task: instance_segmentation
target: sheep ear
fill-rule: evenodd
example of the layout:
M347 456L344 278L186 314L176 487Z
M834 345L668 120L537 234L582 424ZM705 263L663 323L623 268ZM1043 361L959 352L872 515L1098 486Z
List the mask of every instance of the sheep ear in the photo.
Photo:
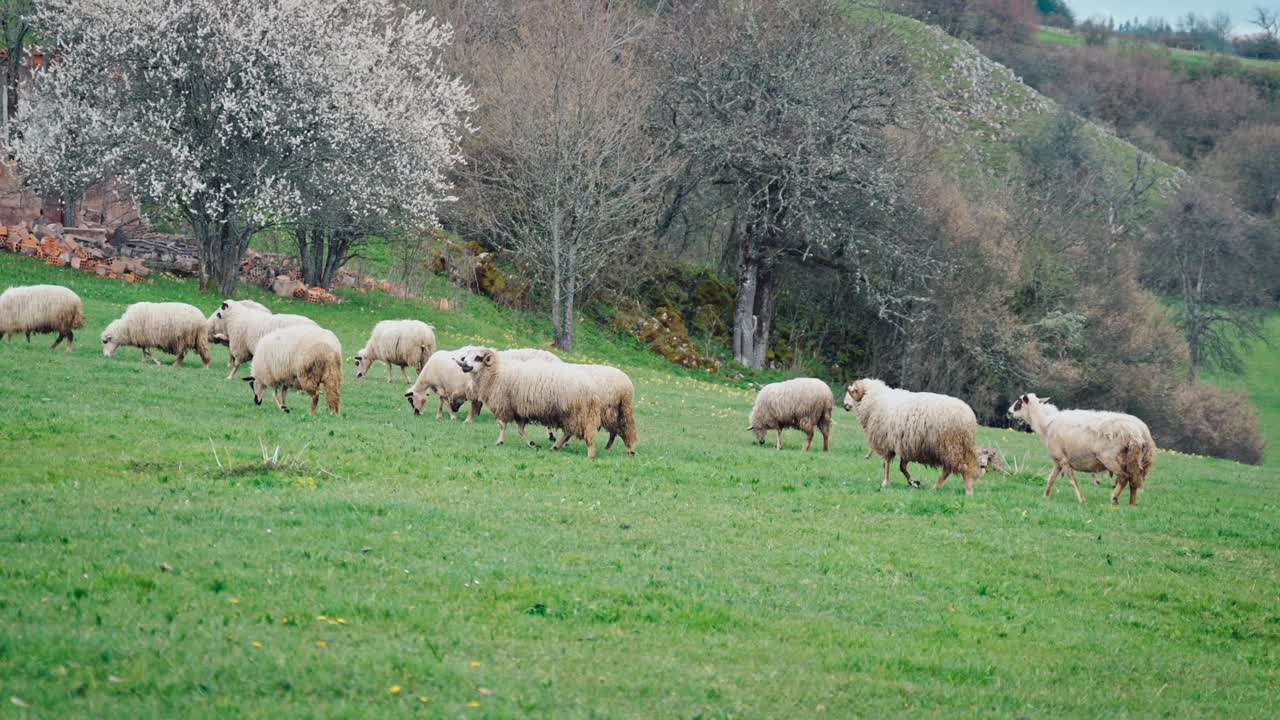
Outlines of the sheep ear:
M1048 403L1051 399L1051 397L1040 398L1041 403Z
M412 399L413 393L412 389L411 391L407 391L404 395L404 397Z
M229 308L229 303L225 301L221 304L220 308L221 310L225 310Z
M244 381L249 383L253 383L255 380L255 378L251 376L250 377L244 378Z

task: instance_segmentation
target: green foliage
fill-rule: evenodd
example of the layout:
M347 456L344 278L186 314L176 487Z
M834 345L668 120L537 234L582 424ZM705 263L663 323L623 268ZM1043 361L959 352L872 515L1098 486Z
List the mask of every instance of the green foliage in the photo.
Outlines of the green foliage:
M584 323L577 358L620 364L636 381L641 447L634 459L612 449L591 464L579 442L560 453L492 444L496 432L487 415L471 426L410 416L396 384L347 378L342 419L255 408L241 383L224 382L217 369L142 367L136 350L108 360L96 350L94 337L129 301L164 299L215 305L189 283L123 284L2 256L0 285L63 282L83 295L88 323L73 354L18 342L0 344L0 504L0 671L5 693L48 717L322 717L419 714L428 717L750 717L896 715L1269 717L1279 697L1272 678L1280 632L1273 591L1280 581L1280 545L1274 531L1275 472L1162 452L1136 509L1109 510L1104 489L1086 485L1087 505L1079 506L1060 482L1052 499L1039 498L1048 463L1034 435L981 429L979 442L999 447L1014 474L987 476L967 500L954 480L943 490L878 489L878 469L852 416L837 409L831 454L801 454L793 432L781 452L755 446L743 428L752 393L696 380L663 360ZM382 317L418 316L435 323L441 344L537 345L546 323L474 298L463 315L384 296L346 292L340 306L310 306L248 292L277 310L311 314L352 349ZM280 466L262 463L261 445L281 448ZM1118 680L1102 666L1128 669Z

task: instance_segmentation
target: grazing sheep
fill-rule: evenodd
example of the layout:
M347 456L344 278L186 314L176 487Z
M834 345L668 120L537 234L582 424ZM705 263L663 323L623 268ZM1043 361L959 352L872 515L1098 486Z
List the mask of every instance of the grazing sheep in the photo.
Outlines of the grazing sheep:
M148 357L159 366L160 360L151 355L151 349L156 348L176 355L175 367L181 365L188 350L194 349L200 356L204 368L208 368L210 360L208 345L208 326L206 318L199 309L189 304L173 302L163 303L142 302L129 305L123 316L110 323L101 335L104 356L111 357L119 346L141 347L143 364Z
M266 388L281 389L276 401L279 408L288 414L287 392L291 387L311 395L310 413L314 415L322 387L327 405L335 415L341 415L342 355L341 345L334 333L314 325L295 325L272 331L260 340L254 354L250 377L246 378L253 391L255 403L261 405Z
M255 347L262 337L278 329L300 325L316 326L315 322L303 316L292 314L272 314L254 309L242 302L232 301L224 301L214 315L214 320L224 322L228 339L230 372L226 379L230 380L235 376L241 364L248 362L254 357Z
M40 334L57 332L58 336L50 347L55 349L65 338L67 353L73 350L74 331L84 326L81 300L76 293L66 287L54 285L8 287L0 296L0 340L23 332L29 344L32 333Z
M884 459L882 487L888 487L891 460L898 456L900 470L911 486L920 487L919 482L912 479L907 470L909 461L942 468L942 473L934 488L940 489L951 472L963 475L966 495L973 495L973 483L979 473L976 445L976 417L969 406L957 398L931 393L920 393L891 388L876 379L861 379L849 386L844 401L846 411L855 411L866 434L869 447Z
M561 362L561 358L550 352L542 349L532 348L517 348L513 349L503 350L499 352L502 360L506 362L519 361L523 362L528 361Z
M1095 472L1108 471L1115 477L1111 501L1115 505L1124 487L1129 486L1129 505L1135 505L1137 491L1142 488L1153 465L1156 446L1145 423L1130 414L1085 410L1061 410L1032 394L1023 394L1010 406L1009 415L1027 422L1042 439L1054 463L1045 488L1045 497L1049 497L1056 478L1065 470L1079 502L1086 502L1073 471Z
M611 448L616 438L622 437L629 454L634 455L638 436L638 430L633 416L634 387L629 377L622 371L611 366L579 364L564 364L568 367L577 369L589 379L602 403L601 428L609 432L609 438L605 447L606 451ZM558 450L564 446L570 438L567 434L557 443L553 434L549 429L548 436L550 441L554 443L553 448Z
M211 314L208 319L208 330L209 342L214 344L229 345L229 338L225 319L219 316L220 308ZM236 304L246 308L269 314L271 314L270 308L251 300L225 300L224 304ZM229 359L228 366L231 364Z
M464 423L470 423L480 410L480 403L475 394L475 388L471 377L464 373L456 361L477 348L472 345L455 350L434 352L405 395L415 415L421 415L427 392L435 393L439 398L436 419L441 419L443 410L447 405L451 421L456 419L456 413L464 402L470 401L470 409Z
M834 402L831 390L823 381L811 378L799 378L766 385L759 391L750 415L748 431L754 432L758 443L764 445L768 430L776 430L775 448L781 450L781 434L784 429L797 429L807 434L803 450L808 451L812 444L815 427L822 432L823 438L823 452L829 451L829 435L831 427L831 415Z
M595 383L587 373L566 363L530 362L505 363L497 351L487 348L479 348L456 361L464 372L472 375L478 398L491 408L500 428L497 444L504 443L507 423L516 421L520 435L530 447L539 447L526 435L525 426L528 422L536 422L545 426L563 428L565 435L556 447L561 447L572 437L583 439L588 449L588 457L595 458L595 437L599 430L605 408Z
M362 378L376 359L387 362L388 383L392 382L392 365L400 366L404 380L408 382L406 367L413 366L416 372L421 373L428 359L435 352L436 342L432 326L417 320L385 320L376 324L368 341L354 358L357 379Z

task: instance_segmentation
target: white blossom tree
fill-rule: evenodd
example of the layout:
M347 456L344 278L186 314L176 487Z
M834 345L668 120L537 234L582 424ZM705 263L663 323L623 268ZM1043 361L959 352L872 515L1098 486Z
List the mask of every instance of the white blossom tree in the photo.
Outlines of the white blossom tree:
M452 31L421 12L402 12L393 0L344 3L333 0L265 0L249 3L214 0L48 0L39 6L33 23L50 43L48 68L36 75L19 115L20 135L14 144L18 161L34 187L60 190L71 179L119 177L146 204L182 213L199 242L202 285L230 295L252 233L264 227L338 213L355 220L432 227L438 205L449 198L448 170L461 159L458 146L472 102L464 83L446 73L439 59Z

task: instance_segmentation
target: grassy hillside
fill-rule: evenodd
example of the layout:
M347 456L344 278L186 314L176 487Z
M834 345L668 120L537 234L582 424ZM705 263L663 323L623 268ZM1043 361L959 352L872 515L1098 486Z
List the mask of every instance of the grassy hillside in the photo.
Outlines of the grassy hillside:
M1245 70L1280 79L1280 61L1217 55L1212 53L1172 48L1156 43L1149 43L1151 48L1168 53L1171 67L1186 70L1205 68L1213 64L1216 58L1225 57L1240 64ZM1066 29L1041 26L1035 38L1041 43L1071 47L1082 47L1086 44L1084 36Z
M255 407L243 382L225 382L221 347L211 369L143 366L135 349L104 359L95 336L131 300L178 298L210 310L218 301L172 279L130 286L0 255L0 285L63 282L83 296L89 323L72 355L19 341L0 345L0 547L0 694L14 717L253 717L418 714L424 717L771 717L920 715L1266 717L1280 699L1278 498L1273 470L1163 453L1137 509L1107 507L1104 489L1085 484L1089 504L1078 506L1064 480L1051 500L1040 497L1045 456L1032 435L982 429L979 441L1000 446L1019 472L985 478L969 500L955 479L940 491L908 489L898 478L883 492L854 418L838 409L830 454L802 454L794 432L781 453L754 445L743 426L753 396L745 389L708 384L592 327L583 328L580 356L626 367L636 382L641 444L636 458L612 450L590 463L580 442L560 453L492 443L497 432L488 414L472 427L409 414L401 383L348 377L342 418ZM376 294L348 294L342 306L314 307L253 294L278 309L307 313L339 335L350 356L377 319L411 315L435 322L443 347L471 342L521 346L546 336L538 321L501 312L479 297L451 314ZM263 464L263 447L280 449L281 464Z
M1280 355L1276 352L1280 343L1280 312L1272 314L1266 324L1267 343L1257 343L1248 347L1245 353L1245 372L1243 376L1216 376L1211 379L1226 387L1245 391L1258 412L1261 427L1268 446L1264 461L1268 467L1275 468L1280 467Z

